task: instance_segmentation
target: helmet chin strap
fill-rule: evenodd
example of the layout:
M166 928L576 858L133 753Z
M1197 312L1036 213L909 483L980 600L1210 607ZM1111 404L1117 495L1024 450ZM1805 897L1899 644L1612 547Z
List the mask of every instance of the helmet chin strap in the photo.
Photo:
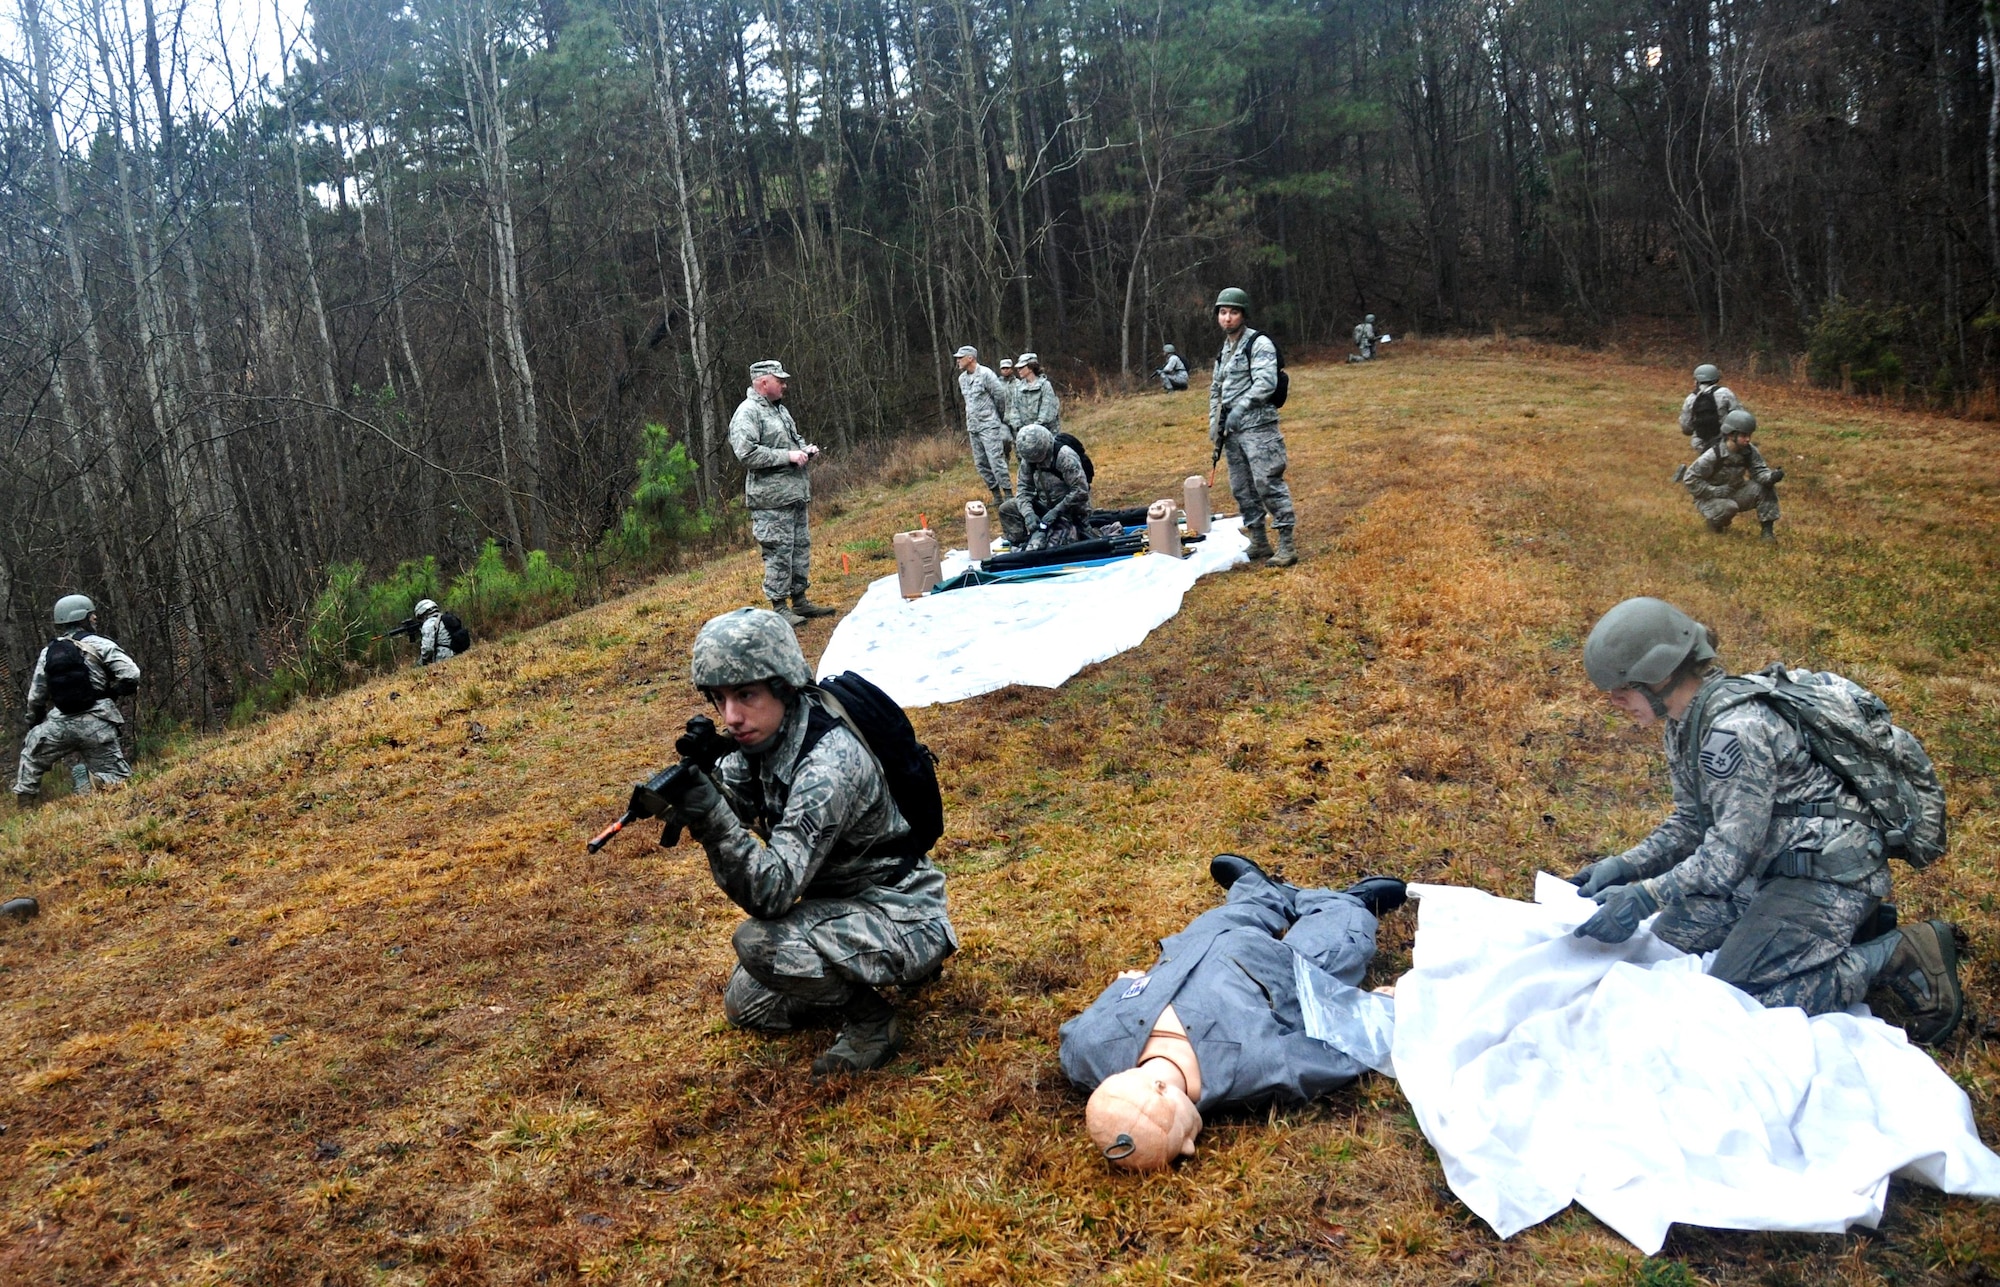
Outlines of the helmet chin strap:
M1645 696L1656 719L1669 719L1669 709L1659 692L1654 688L1643 683L1635 682L1630 687Z

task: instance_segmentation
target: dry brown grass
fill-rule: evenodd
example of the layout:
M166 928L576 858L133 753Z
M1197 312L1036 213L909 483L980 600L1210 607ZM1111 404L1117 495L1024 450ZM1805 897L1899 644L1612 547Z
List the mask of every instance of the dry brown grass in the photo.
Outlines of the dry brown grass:
M823 1033L767 1042L726 1028L718 1005L735 917L692 848L665 853L632 836L598 859L581 846L692 710L685 646L702 619L756 596L755 558L735 555L427 672L408 671L201 746L119 795L63 803L4 827L0 883L42 896L41 920L0 930L1 1281L29 1283L978 1282L1983 1282L2000 1269L1994 1208L1897 1185L1884 1231L1841 1239L1680 1232L1652 1264L1575 1210L1503 1244L1453 1199L1394 1084L1371 1077L1309 1110L1211 1124L1191 1165L1152 1180L1109 1175L1079 1139L1080 1104L1055 1066L1056 1026L1214 897L1206 857L1239 848L1316 882L1381 871L1526 895L1531 874L1632 839L1659 815L1666 790L1653 739L1623 727L1583 689L1576 646L1595 614L1628 592L1660 592L1717 623L1739 668L1779 657L1837 667L1881 689L1938 754L1952 785L1958 844L1941 869L1898 879L1905 911L1958 918L1979 945L1967 973L1975 1002L2000 1007L1995 819L1995 530L2000 484L1989 427L1856 407L1755 379L1733 383L1763 418L1767 454L1792 471L1781 547L1707 535L1665 478L1679 455L1679 373L1556 350L1487 343L1401 346L1375 366L1299 368L1287 420L1305 563L1210 578L1150 643L1051 692L1013 689L915 717L943 758L950 830L940 849L965 950L907 1008L911 1047L886 1074L820 1086L806 1072ZM854 485L824 508L815 588L845 603L888 567L887 534L977 493L969 462L922 448L890 483ZM1201 392L1080 408L1105 501L1167 496L1206 459ZM2000 1057L1974 1040L1944 1054L1990 1140L2000 1138ZM1386 923L1379 977L1407 967L1410 921Z

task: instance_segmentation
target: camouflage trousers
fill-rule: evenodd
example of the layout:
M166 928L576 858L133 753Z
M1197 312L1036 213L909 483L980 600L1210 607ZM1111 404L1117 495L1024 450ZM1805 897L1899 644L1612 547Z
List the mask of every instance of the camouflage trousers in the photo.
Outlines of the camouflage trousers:
M132 771L121 748L118 726L92 715L68 716L53 714L29 731L23 743L13 792L19 797L30 798L38 795L42 776L68 754L80 755L92 779L101 786L115 786L129 780Z
M1753 482L1746 482L1732 489L1714 488L1706 495L1695 498L1696 509L1710 525L1720 528L1727 527L1738 514L1755 510L1760 522L1774 522L1781 516L1775 488Z
M1016 496L1002 503L998 509L1003 532L1010 545L1017 550L1054 548L1084 539L1085 535L1080 524L1067 520L1057 520L1045 533L1037 533L1032 529L1039 520L1030 497Z
M1768 1007L1798 1006L1810 1015L1840 1010L1863 999L1887 956L1872 945L1854 946L1855 933L1890 891L1890 875L1885 865L1853 885L1808 878L1777 878L1749 883L1732 898L1690 897L1662 912L1653 928L1658 937L1691 954L1717 951L1708 973L1741 989Z
M796 595L804 595L809 588L811 543L806 505L799 505L778 509L756 509L751 511L751 531L762 552L765 570L763 584L764 595L775 603Z
M773 920L748 919L740 924L731 938L739 961L723 997L726 1017L736 1026L777 1033L824 1020L848 1000L857 984L873 988L920 981L930 976L956 948L948 921L942 919L900 920L866 898L803 899L784 917Z
M1295 520L1291 495L1284 477L1287 465L1286 447L1281 433L1274 423L1266 426L1232 432L1224 439L1224 458L1228 466L1230 486L1246 530L1262 526L1267 515L1275 528L1282 530L1293 528Z
M995 425L968 430L975 467L984 482L996 497L1005 498L1011 491L1010 455L1013 445L1013 436L1005 425Z

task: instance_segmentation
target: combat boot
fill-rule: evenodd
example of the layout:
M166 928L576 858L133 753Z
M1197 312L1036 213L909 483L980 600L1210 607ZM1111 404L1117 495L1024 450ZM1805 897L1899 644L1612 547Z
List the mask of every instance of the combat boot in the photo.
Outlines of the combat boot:
M901 1045L900 1033L893 1007L873 988L860 986L850 1001L842 1007L844 1023L834 1044L813 1061L812 1070L815 1077L869 1071L880 1067L894 1057Z
M1269 567L1291 567L1298 561L1295 549L1293 528L1276 528L1277 542L1275 555L1269 560Z
M1710 532L1718 534L1726 533L1730 526L1730 520L1726 518L1711 518L1706 520L1706 524Z
M793 612L802 618L813 619L831 616L837 614L837 608L813 603L804 592L792 595L791 602Z
M1774 520L1769 520L1761 522L1760 540L1775 543Z
M1247 529L1249 540L1248 556L1252 561L1271 558L1273 552L1264 525L1261 521L1253 527Z
M773 599L771 608L790 625L796 629L805 624L806 618L793 611L785 599Z
M1871 1009L1886 1022L1901 1027L1912 1041L1925 1045L1939 1045L1951 1035L1963 1017L1964 1001L1957 974L1956 926L1948 922L1933 920L1895 930L1898 940L1881 972L1877 975L1867 999Z

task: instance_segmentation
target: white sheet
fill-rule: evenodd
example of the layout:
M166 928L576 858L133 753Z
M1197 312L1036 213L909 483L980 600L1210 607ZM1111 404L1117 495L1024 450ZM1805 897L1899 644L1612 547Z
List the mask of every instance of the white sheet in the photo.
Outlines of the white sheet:
M1137 646L1154 628L1178 613L1185 591L1201 576L1247 561L1247 541L1238 518L1216 519L1206 540L1189 548L1187 558L1135 557L1039 581L979 586L904 601L894 574L875 581L837 627L817 666L820 677L851 670L864 674L906 708L956 701L1014 684L1055 688L1083 667ZM948 580L969 566L964 551L951 551L944 560L943 575Z
M1596 908L1566 883L1543 873L1532 905L1468 889L1412 885L1420 907L1413 969L1397 983L1393 1057L1399 1080L1457 1195L1504 1238L1578 1202L1647 1254L1658 1252L1673 1222L1721 1228L1839 1233L1852 1224L1877 1225L1892 1176L1920 1180L1948 1192L2000 1197L2000 1159L1979 1140L1968 1098L1928 1055L1864 1010L1811 1018L1796 1009L1765 1009L1644 928L1627 943L1608 947L1569 934Z

